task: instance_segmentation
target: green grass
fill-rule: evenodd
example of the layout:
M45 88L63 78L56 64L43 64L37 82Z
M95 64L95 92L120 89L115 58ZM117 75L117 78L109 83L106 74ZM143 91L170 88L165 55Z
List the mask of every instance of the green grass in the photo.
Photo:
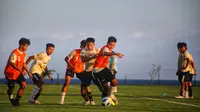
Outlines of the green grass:
M119 100L119 105L115 106L108 107L104 107L100 105L101 98L100 97L100 93L94 85L91 86L92 91L96 105L94 106L89 105L84 107L82 104L83 100L80 94L80 85L72 85L69 87L69 91L66 96L64 105L59 105L60 96L61 90L62 85L44 85L44 89L43 92L39 98L39 100L42 104L39 105L29 104L28 101L32 91L32 85L28 85L23 96L21 100L21 107L12 107L8 99L6 92L7 88L6 85L0 85L0 112L119 112L142 111L154 111L158 112L163 111L187 111L200 112L200 87L193 87L194 99L175 99L174 96L178 94L179 86L118 86L118 92L116 95ZM180 103L197 105L198 107L189 106L181 104L175 104L171 102L166 101L172 101ZM15 94L16 92L19 86L15 86ZM162 96L162 93L166 93L166 96ZM153 98L151 99L145 99L147 98Z

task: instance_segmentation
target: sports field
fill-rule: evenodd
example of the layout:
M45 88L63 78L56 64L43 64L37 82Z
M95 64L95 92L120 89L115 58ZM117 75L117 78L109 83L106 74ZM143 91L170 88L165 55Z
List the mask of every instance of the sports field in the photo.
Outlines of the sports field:
M21 107L12 107L7 97L6 91L7 89L6 85L0 84L0 112L115 112L146 111L153 111L157 112L164 111L171 111L175 112L179 111L184 112L189 111L196 112L200 112L200 87L193 87L193 93L194 99L175 99L174 96L178 94L179 86L127 86L123 85L118 87L118 93L116 93L119 100L119 105L115 106L108 107L104 107L100 105L100 93L94 85L91 86L94 97L96 104L95 106L87 105L89 106L82 106L83 100L81 96L80 97L79 85L72 85L69 87L69 91L66 96L64 105L60 105L58 104L60 97L60 93L62 85L44 85L44 89L42 95L39 97L40 105L31 104L27 103L32 91L32 85L27 85L24 95L21 100ZM162 96L162 93L166 93L166 96ZM17 89L15 89L16 94Z

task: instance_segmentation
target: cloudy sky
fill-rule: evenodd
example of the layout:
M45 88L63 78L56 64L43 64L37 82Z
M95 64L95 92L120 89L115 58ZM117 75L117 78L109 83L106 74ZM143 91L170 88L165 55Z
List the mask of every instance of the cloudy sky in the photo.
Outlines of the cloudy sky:
M0 61L0 77L3 77L3 72L8 56L12 50L18 47L18 40L22 37L30 38L32 43L28 50L27 55L29 56L37 52L45 51L45 45L48 41L54 43L56 46L55 52L52 56L52 60L49 64L49 68L55 69L64 77L66 65L63 58L72 50L79 47L79 42L89 36L96 38L96 46L99 48L106 44L107 38L112 35L117 37L118 41L115 50L124 53L125 57L118 62L119 69L118 78L123 78L125 77L133 79L149 79L148 72L151 70L152 64L160 65L162 66L161 73L161 79L178 79L175 75L176 70L178 53L176 47L177 42L184 41L188 43L189 51L193 55L198 73L200 73L200 0L0 0L0 52L1 56ZM200 81L200 76L196 78Z

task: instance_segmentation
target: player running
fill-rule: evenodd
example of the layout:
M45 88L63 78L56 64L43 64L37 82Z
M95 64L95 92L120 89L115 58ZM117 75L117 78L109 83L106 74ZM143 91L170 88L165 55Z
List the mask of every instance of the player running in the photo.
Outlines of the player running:
M111 88L108 82L110 82L112 86L116 87L118 83L116 79L115 80L111 72L107 67L109 62L109 58L114 55L119 56L117 57L122 58L124 56L123 54L114 52L113 50L116 44L117 40L115 37L112 36L108 38L107 45L105 45L105 46L100 49L102 50L100 50L95 62L93 69L95 79L94 80L95 83L99 88L102 93L102 97L110 97L111 93Z
M90 84L92 79L94 78L92 78L93 70L92 72L94 64L94 63L96 59L96 57L99 51L99 49L95 48L95 39L90 37L86 39L86 48L81 51L81 59L84 63L85 61L85 71L84 76L83 74L81 78L80 76L81 82L82 84L81 85L83 89L81 93L82 93L82 94L85 98L84 106L85 105L89 105L87 104L91 103L91 105L95 105L95 103L93 99L91 91L89 87Z
M7 64L4 71L5 77L7 81L8 90L7 91L8 96L12 105L15 106L20 106L20 104L19 102L24 93L25 88L26 86L26 82L24 76L25 73L23 71L24 68L27 73L32 80L32 75L29 71L27 66L25 62L26 60L26 52L28 49L29 44L30 46L30 40L25 38L21 38L19 41L19 46L18 48L13 50L8 59ZM20 87L18 91L15 100L13 97L13 93L15 85L15 83L17 83L21 86Z
M68 89L69 84L70 86L71 78L75 77L74 76L75 73L77 76L78 77L84 75L84 62L82 62L80 55L82 49L84 49L86 46L86 41L84 40L82 40L80 44L81 44L80 47L81 49L76 49L71 52L70 53L69 55L65 57L65 62L67 63L67 67L65 77L65 83L63 84L61 96L59 104L64 104L64 100L66 93ZM81 90L83 89L82 87Z
M34 83L35 86L34 86L32 94L29 100L30 103L39 104L41 103L37 100L41 93L43 88L44 83L43 78L44 78L43 73L45 72L47 73L48 69L47 65L48 63L51 59L51 55L53 54L55 47L55 45L51 43L47 43L46 46L46 52L44 52L38 53L32 56L30 56L26 62L26 64L28 64L33 60L35 61L33 62L31 68L30 66L30 71L33 75L33 79L32 79ZM53 79L50 75L51 74L47 74L49 78L50 80L54 80Z

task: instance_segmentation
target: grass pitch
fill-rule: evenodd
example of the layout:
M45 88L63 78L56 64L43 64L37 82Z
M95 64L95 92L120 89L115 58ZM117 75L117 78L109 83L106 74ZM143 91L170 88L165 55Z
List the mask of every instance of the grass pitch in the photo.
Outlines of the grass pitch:
M90 86L92 91L93 96L96 103L96 106L87 105L89 106L83 106L83 100L80 94L80 85L71 85L67 94L65 98L65 105L60 105L58 104L60 97L62 85L44 85L44 89L41 95L38 100L42 103L40 105L30 104L28 102L29 97L31 96L33 85L27 85L25 92L21 100L21 107L12 107L9 101L6 93L7 89L7 86L2 84L0 87L0 112L125 112L138 111L142 112L151 111L161 112L162 111L174 111L172 112L178 111L185 112L189 111L198 112L200 111L200 87L193 87L193 93L194 99L175 99L174 96L178 94L179 90L179 86L138 86L126 85L118 86L118 92L116 95L119 101L119 105L116 106L106 107L101 106L100 101L101 103L101 96L96 86L92 85ZM15 95L19 86L15 86ZM163 93L166 93L166 96L162 96Z

